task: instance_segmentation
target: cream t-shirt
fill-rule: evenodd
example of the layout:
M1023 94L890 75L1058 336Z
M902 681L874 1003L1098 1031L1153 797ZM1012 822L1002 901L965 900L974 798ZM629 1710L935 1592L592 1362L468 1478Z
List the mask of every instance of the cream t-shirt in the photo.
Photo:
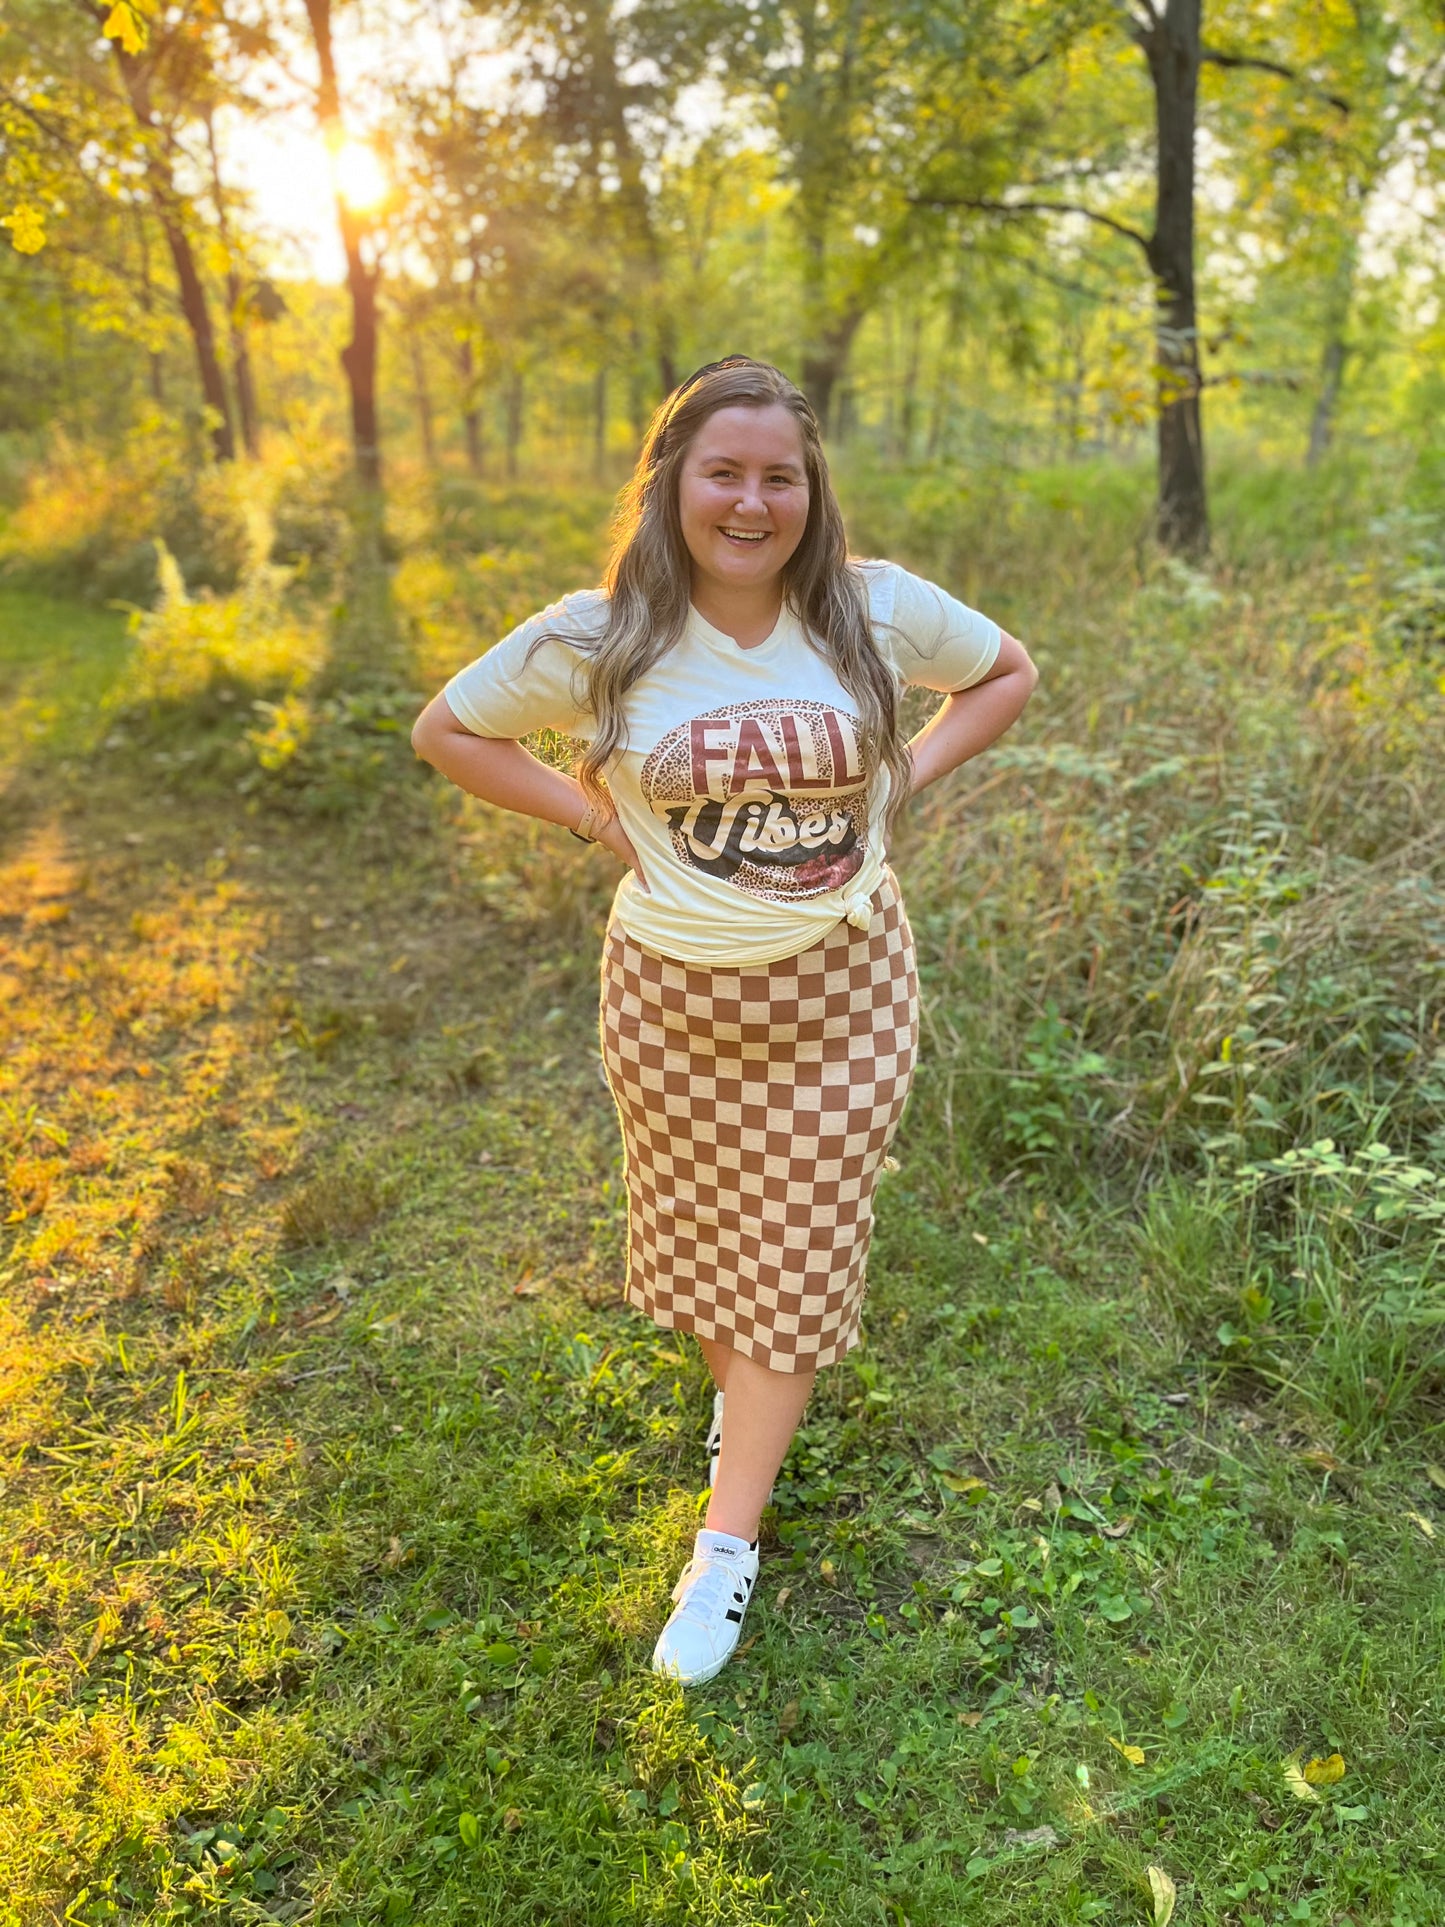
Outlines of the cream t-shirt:
M853 702L791 608L785 607L770 637L747 649L692 610L680 641L631 688L625 700L627 743L606 774L610 792L642 869L620 883L613 912L633 941L660 955L714 968L765 964L806 949L846 916L866 928L870 898L883 879L888 772L866 768ZM565 638L597 634L606 617L607 596L598 590L575 593L529 619L446 683L444 695L457 720L479 736L516 739L546 728L585 741L595 732L585 704L585 653ZM863 562L875 639L901 683L951 693L981 681L998 657L1000 627L938 587L889 562ZM535 638L550 631L558 634L531 650Z

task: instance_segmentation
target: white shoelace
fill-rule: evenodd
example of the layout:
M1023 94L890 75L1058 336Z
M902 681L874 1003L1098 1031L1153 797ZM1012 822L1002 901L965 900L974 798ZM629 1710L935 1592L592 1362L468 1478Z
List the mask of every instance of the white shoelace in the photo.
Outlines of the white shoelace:
M672 1600L681 1605L686 1594L685 1614L711 1624L732 1618L734 1624L739 1624L750 1597L751 1583L745 1572L723 1559L711 1558L697 1559L689 1559L672 1591Z

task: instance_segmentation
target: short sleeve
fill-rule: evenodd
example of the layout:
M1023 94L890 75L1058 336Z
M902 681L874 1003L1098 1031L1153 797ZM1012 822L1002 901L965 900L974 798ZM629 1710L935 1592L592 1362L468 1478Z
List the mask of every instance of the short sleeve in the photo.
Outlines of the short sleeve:
M933 583L892 564L863 564L874 620L881 626L879 639L903 682L943 693L957 692L982 680L997 660L1002 635L998 623L968 606Z
M578 738L590 737L593 725L585 705L584 652L575 643L599 633L606 616L606 597L598 591L571 595L526 620L484 654L456 673L444 686L444 696L455 717L474 734L494 738L516 739L547 729Z

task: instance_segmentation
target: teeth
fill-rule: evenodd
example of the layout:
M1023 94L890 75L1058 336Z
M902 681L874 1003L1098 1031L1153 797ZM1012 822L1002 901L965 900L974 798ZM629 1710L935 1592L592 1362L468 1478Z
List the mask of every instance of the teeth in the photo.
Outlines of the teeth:
M759 541L765 538L767 531L752 531L738 530L724 527L721 532L734 539L741 539L751 541Z

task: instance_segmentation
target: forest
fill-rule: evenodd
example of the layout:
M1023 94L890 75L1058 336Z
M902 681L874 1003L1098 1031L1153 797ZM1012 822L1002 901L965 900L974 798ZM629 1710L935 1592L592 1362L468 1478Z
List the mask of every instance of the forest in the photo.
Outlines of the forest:
M1436 1927L1445 1916L1445 757L1445 10L1425 0L67 0L9 0L0 21L0 1322L0 1925L279 1921L329 1927L822 1926ZM656 406L699 365L734 352L776 362L817 412L855 554L898 560L1022 639L1041 676L1021 723L912 806L892 849L919 948L923 1059L879 1199L861 1346L821 1377L762 1524L763 1576L739 1657L707 1687L680 1691L645 1664L698 1509L708 1380L696 1348L623 1302L626 1191L598 1043L598 953L619 868L606 853L452 790L411 753L412 720L450 675L556 597L599 580L615 505Z

